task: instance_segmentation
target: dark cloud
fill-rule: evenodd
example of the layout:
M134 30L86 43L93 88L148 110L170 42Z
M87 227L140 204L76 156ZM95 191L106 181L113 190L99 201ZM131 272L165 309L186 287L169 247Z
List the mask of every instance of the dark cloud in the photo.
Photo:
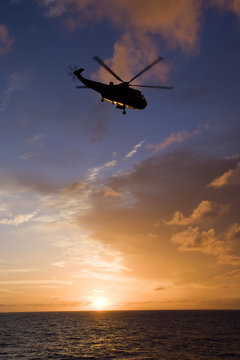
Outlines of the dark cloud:
M227 310L232 310L236 309L236 310L240 308L240 298L236 296L236 297L227 297L222 296L224 297L217 297L211 300L212 299L208 299L200 300L199 303L201 305L205 308L212 309L216 309L216 303L218 309Z
M164 287L158 287L154 289L156 290L154 291L162 291L167 289Z
M234 222L239 223L239 202L236 195L236 189L227 187L220 192L212 190L207 186L212 179L230 165L236 164L236 159L217 158L201 156L190 149L186 149L146 159L135 164L130 171L115 174L105 182L104 188L110 188L113 193L119 195L106 197L103 189L92 193L91 200L92 205L88 212L79 219L81 226L91 230L93 238L100 242L109 244L125 254L134 254L138 256L131 259L131 266L138 275L155 278L165 276L169 278L177 273L179 277L189 278L192 282L198 272L207 277L208 267L219 262L236 265L238 261L238 254L234 246L229 247L229 243L225 245L226 235ZM172 215L177 209L184 214L192 214L195 220L187 221L198 221L198 227L194 234L188 234L189 243L180 244L182 251L179 251L179 243L170 241L173 235L179 233L175 226L166 225L165 221L171 219ZM209 222L205 220L214 220L214 229L209 228ZM192 254L190 264L189 259L191 247L195 250ZM205 265L202 269L202 261L205 261ZM194 239L194 245L190 244Z
M24 191L29 191L34 193L43 194L53 194L58 192L61 188L61 184L49 179L45 178L39 174L32 175L31 173L25 174L26 175L20 174L14 174L8 173L10 174L2 174L0 181L0 188L3 190L14 190L18 189Z

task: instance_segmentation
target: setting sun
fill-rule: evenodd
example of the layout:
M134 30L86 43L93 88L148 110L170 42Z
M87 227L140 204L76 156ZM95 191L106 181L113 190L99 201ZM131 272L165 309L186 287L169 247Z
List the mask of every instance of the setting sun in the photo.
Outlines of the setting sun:
M100 297L96 298L93 302L93 307L94 309L99 311L103 310L107 308L108 302L106 298L102 297Z

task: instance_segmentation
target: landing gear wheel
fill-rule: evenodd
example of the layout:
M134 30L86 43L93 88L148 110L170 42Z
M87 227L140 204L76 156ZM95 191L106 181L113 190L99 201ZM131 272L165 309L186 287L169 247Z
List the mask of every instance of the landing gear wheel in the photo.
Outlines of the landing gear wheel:
M104 99L102 97L101 102L104 102Z
M124 109L122 113L123 114L124 114L125 116L126 112Z

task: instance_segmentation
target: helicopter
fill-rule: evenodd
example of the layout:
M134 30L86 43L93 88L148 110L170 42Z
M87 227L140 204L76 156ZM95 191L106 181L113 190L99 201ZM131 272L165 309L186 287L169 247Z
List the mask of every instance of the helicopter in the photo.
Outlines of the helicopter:
M115 77L120 83L115 85L111 82L107 84L91 80L86 78L82 76L83 68L73 67L69 66L69 74L72 76L74 81L77 77L85 86L75 86L79 89L86 88L90 88L100 93L102 102L105 100L115 104L117 109L121 109L123 114L126 114L126 107L136 110L142 110L147 106L147 102L141 91L131 88L134 87L140 87L160 89L173 89L173 86L163 86L145 85L141 85L131 84L131 82L158 63L164 59L160 56L142 70L130 80L126 82L121 79L115 72L102 61L98 56L92 57L97 63L103 67Z

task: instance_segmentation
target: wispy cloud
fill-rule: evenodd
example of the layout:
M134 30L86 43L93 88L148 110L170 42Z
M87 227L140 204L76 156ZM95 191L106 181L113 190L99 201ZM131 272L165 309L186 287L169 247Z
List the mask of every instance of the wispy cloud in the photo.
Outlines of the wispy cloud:
M66 266L66 261L60 261L52 263L52 266L55 266L61 268L65 268Z
M2 95L0 98L0 112L3 112L7 107L12 94L16 91L23 89L26 84L29 77L29 75L25 72L13 72L9 77L7 86Z
M0 201L0 214L2 211L2 213L6 211L7 206L4 202Z
M117 166L118 162L116 160L112 160L105 163L105 164L101 166L95 167L89 170L89 174L87 180L88 181L95 181L100 172L105 169Z
M28 222L35 217L36 213L37 212L32 212L34 213L24 214L20 214L12 218L6 219L0 219L0 224L5 225L11 225L18 226L24 223Z
M5 24L0 24L0 55L2 55L7 53L10 51L13 44L14 40L12 36L10 36L9 32Z
M0 283L0 285L33 285L40 286L44 285L48 286L49 285L72 285L72 281L62 280L1 280Z
M0 268L0 273L3 274L21 273L26 273L38 271L41 269L37 268Z
M124 159L126 159L130 158L135 154L137 153L139 148L144 144L145 140L142 140L142 141L135 145L131 151L125 155Z
M39 133L40 134L35 134L25 140L25 144L26 150L23 154L20 155L20 159L25 160L35 157L36 157L40 156L43 148L44 143L43 140L45 137L44 135Z
M184 142L185 141L200 133L200 130L197 129L191 132L186 131L186 130L175 133L173 133L163 141L161 143L155 144L148 144L147 143L146 148L149 149L153 150L154 153L159 152L163 150L171 145Z

